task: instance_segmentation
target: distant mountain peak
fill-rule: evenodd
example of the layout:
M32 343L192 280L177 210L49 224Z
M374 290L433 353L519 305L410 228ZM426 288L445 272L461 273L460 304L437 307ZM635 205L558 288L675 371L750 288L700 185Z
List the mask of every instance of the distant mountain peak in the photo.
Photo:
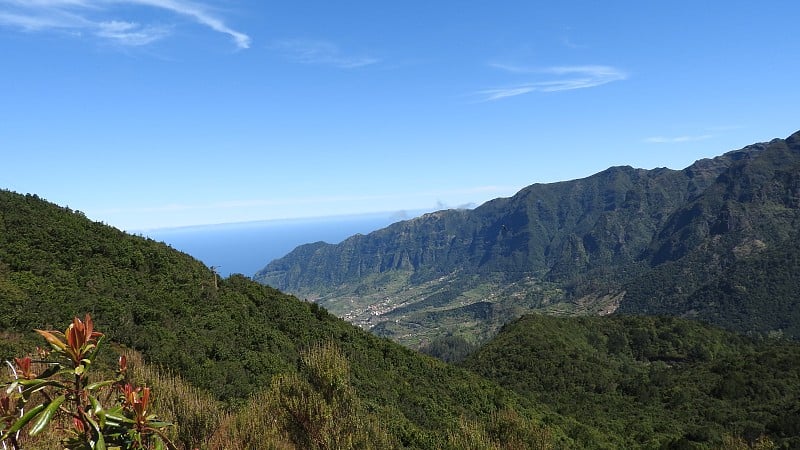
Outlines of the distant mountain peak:
M742 255L758 256L784 243L800 224L800 177L800 131L787 138L757 143L711 158L701 159L681 171L662 168L649 170L620 165L581 179L527 186L511 197L491 200L472 210L442 210L334 245L303 247L271 263L255 277L260 281L318 301L333 312L369 328L382 323L381 330L389 336L411 338L464 327L460 323L484 323L473 330L484 334L523 311L542 310L556 314L591 314L609 310L603 299L618 298L620 292L629 292L618 303L621 311L640 311L635 304L654 304L630 285L662 271L665 264L681 266L688 273L658 287L659 305L668 305L674 299L682 299L723 272ZM480 318L470 304L485 302ZM685 313L678 307L673 311L664 306L659 313ZM753 247L746 242L759 242L757 251L741 251ZM672 286L677 292L661 292L665 286ZM596 299L589 302L574 299Z

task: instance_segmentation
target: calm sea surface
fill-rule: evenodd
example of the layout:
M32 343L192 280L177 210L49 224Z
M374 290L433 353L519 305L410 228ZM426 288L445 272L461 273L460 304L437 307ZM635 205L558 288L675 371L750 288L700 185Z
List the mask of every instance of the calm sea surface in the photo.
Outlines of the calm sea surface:
M251 277L271 261L285 255L298 246L307 243L322 241L335 244L357 233L366 234L385 227L395 222L422 214L422 211L404 213L379 213L363 215L239 223L152 230L140 233L157 241L162 241L174 248L193 256L209 266L215 266L220 274L224 276L236 273Z

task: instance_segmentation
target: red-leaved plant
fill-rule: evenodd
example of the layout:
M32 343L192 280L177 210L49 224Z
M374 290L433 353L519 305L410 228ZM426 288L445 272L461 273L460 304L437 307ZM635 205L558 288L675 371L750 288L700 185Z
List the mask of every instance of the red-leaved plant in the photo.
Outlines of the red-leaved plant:
M64 332L36 330L50 345L51 351L42 353L42 359L35 361L28 357L14 359L14 379L0 387L0 442L9 442L14 450L19 450L18 433L24 429L32 436L39 434L58 416L67 419L61 421L66 436L63 442L65 448L72 450L119 448L124 449L176 449L162 431L171 424L159 421L148 410L151 392L149 388L134 387L125 382L127 364L124 356L120 358L117 376L113 379L89 382L88 373L104 338L102 333L95 331L91 317L88 313L83 321L76 317ZM42 373L34 374L32 362L47 368Z

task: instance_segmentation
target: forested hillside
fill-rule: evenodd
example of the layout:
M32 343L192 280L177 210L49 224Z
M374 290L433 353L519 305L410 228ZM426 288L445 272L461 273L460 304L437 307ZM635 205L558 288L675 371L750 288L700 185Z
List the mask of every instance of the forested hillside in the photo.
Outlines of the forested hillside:
M797 338L797 279L791 275L797 260L797 231L800 227L800 132L786 138L747 146L711 159L700 160L683 170L615 167L583 179L527 187L511 198L493 200L473 210L445 210L400 223L366 235L356 235L336 245L318 243L302 246L281 259L271 262L255 279L319 303L337 315L413 347L450 333L483 342L505 323L531 310L555 315L640 314L664 314L699 318L739 332L776 333Z
M0 357L7 360L33 350L36 343L32 329L62 329L72 316L88 313L112 342L96 369L112 366L115 352L129 356L136 378L155 390L154 412L176 423L169 435L184 448L426 448L430 449L497 448L743 448L751 443L797 446L800 433L798 395L800 358L797 346L776 341L757 342L696 323L672 319L632 318L560 318L528 317L506 326L500 335L457 367L415 352L344 322L318 307L237 275L223 280L194 259L152 240L131 236L33 196L0 191L0 306L6 313L0 316ZM26 441L26 448L53 449L59 439L47 436Z
M800 345L781 341L757 341L682 319L659 317L604 317L558 318L531 314L505 326L498 336L469 357L462 365L534 401L545 403L560 413L622 437L626 448L699 448L720 441L725 434L734 431L752 442L765 435L784 448L800 448Z
M800 283L797 276L800 256L800 132L784 140L775 140L761 147L758 152L736 161L702 193L673 213L668 223L657 235L644 257L652 269L626 284L626 296L620 307L621 313L678 314L701 319L741 332L779 333L796 339L800 337Z
M140 351L151 365L160 366L232 407L246 406L249 397L266 391L279 376L302 372L301 353L331 343L346 358L353 395L364 402L363 414L382 424L394 445L415 448L439 448L459 433L461 420L481 428L496 414L512 411L527 428L546 416L554 424L548 434L554 441L573 442L560 428L558 416L466 370L459 369L374 336L331 315L315 304L304 302L239 276L218 280L213 271L187 255L151 240L126 234L108 226L88 220L81 213L51 204L37 197L0 190L0 319L2 359L7 359L24 349L33 351L33 329L60 329L74 317L90 312L97 326L114 342ZM577 423L570 424L576 430L588 429ZM253 412L258 417L271 411Z

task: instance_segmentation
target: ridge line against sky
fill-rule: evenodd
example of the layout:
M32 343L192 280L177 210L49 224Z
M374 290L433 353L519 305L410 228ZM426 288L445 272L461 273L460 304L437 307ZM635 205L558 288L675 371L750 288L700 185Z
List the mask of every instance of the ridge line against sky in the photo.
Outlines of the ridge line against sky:
M800 127L793 105L800 103L794 75L799 70L800 39L789 33L745 33L754 23L769 24L772 30L790 30L800 11L800 3L775 1L757 5L743 0L649 4L628 0L605 3L577 0L548 5L516 0L493 3L407 2L392 4L357 1L342 3L314 0L278 4L253 0L0 0L0 46L5 52L4 70L0 72L0 147L7 156L0 188L33 193L125 230L402 210L432 210L449 205L478 205L493 198L511 196L527 185L582 178L612 166L684 168L696 160L790 134Z

